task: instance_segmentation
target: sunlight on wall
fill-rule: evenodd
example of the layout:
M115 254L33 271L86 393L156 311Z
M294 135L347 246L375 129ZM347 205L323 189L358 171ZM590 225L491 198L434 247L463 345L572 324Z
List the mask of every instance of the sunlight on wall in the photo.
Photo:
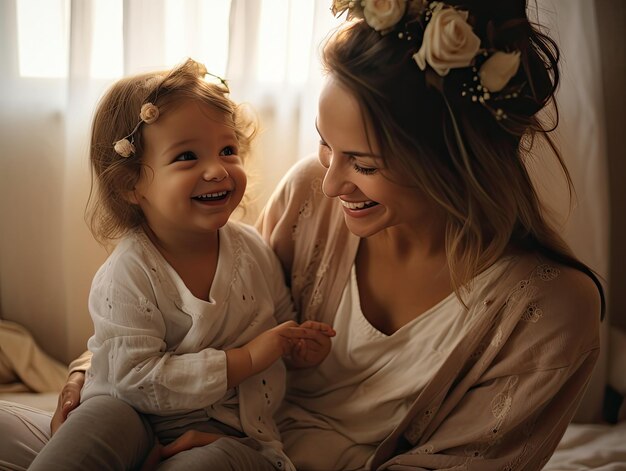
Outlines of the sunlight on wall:
M90 68L91 76L95 78L109 78L118 77L123 74L123 6L122 2L116 2L108 0L94 0L91 18L92 26L92 52Z
M68 50L70 11L69 0L18 0L17 5L17 13L19 64L20 75L24 77L63 77L67 75L68 63L67 48Z
M304 83L309 73L309 50L311 43L313 28L313 22L309 20L314 16L314 3L309 1L269 0L263 0L262 5L258 47L259 56L258 67L258 79L263 82L283 82L287 77L289 83L298 84Z
M205 63L209 71L224 76L228 59L230 0L165 0L165 24L157 26L164 30L166 67L173 66L181 62L188 56ZM19 72L22 77L52 78L67 77L70 45L69 35L71 4L69 0L17 0L17 19L19 47ZM123 0L89 0L79 6L90 12L86 20L91 25L80 25L90 30L90 62L89 73L92 78L110 79L124 75L124 58L123 29L133 25L124 25L124 15Z
M257 79L261 82L303 84L309 75L309 58L313 31L314 1L261 0L261 20L259 30ZM188 56L204 63L209 71L221 76L225 75L228 63L230 0L165 0L164 24L155 26L163 28L166 66L178 64ZM20 73L21 77L68 77L70 10L70 0L17 0ZM89 71L91 77L106 79L121 77L124 73L124 58L123 29L133 26L124 24L123 0L90 0L80 6L90 12L87 20L92 24L83 26L91 29L91 59Z
M230 0L213 0L209 2L201 0L189 0L182 2L178 0L167 0L165 14L167 21L165 28L166 61L169 67L179 63L188 56L203 63L210 72L221 76L225 75L228 59Z

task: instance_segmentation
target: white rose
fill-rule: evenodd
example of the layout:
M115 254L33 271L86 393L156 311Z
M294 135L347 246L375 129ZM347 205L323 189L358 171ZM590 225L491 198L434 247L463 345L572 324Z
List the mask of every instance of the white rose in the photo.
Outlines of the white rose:
M431 66L439 76L446 76L451 68L461 68L470 66L480 47L480 39L473 33L472 28L467 22L468 12L460 11L450 7L444 8L443 4L439 4L434 10L425 30L422 44L420 49L413 57L421 70L425 70L427 64Z
M363 13L366 23L375 30L380 31L388 29L396 25L404 15L406 8L406 0L363 0Z
M484 62L479 71L480 81L483 87L490 91L497 92L503 89L514 75L516 74L520 63L520 51L509 53L499 51L496 52Z
M146 103L142 105L140 112L140 119L147 124L152 124L158 119L159 115L159 111L158 107L151 103Z
M338 15L336 14L341 13L350 7L351 6L350 4L355 0L334 0L331 9L333 15Z
M130 156L135 153L135 147L128 139L124 138L114 143L114 148L115 152L121 156L126 158Z
M201 78L203 78L208 72L205 65L201 63L197 62L194 62L195 70L196 75Z

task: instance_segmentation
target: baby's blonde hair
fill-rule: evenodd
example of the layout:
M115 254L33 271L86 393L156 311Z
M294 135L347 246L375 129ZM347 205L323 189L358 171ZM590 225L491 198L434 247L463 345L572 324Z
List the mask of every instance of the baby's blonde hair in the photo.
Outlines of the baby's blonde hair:
M111 86L97 106L93 121L90 148L90 158L92 173L92 185L85 215L87 223L96 240L106 245L144 223L144 216L139 206L130 202L128 196L141 176L143 147L142 136L142 124L132 135L135 152L128 158L123 157L115 151L113 143L129 135L140 121L139 115L142 105L149 102L157 106L162 114L172 105L182 99L192 99L209 105L224 113L230 121L238 139L239 154L245 162L250 150L251 142L256 132L256 122L246 110L229 99L227 85L210 83L204 80L203 66L191 59L170 70L137 75L121 79Z

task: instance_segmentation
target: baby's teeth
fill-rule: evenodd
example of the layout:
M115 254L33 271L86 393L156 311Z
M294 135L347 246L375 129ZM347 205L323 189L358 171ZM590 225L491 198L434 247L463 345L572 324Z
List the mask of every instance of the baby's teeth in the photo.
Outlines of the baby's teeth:
M221 192L204 194L199 196L201 198L214 198L223 196L227 194L227 191L223 191Z

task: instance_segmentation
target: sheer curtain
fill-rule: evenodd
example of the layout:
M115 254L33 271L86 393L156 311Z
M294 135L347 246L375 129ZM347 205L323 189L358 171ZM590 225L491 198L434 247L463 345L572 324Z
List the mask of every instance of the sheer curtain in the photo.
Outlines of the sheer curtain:
M82 219L89 188L87 153L90 120L96 101L106 87L120 75L173 66L189 56L204 62L210 70L229 78L233 99L249 103L258 113L261 129L252 166L252 192L256 199L247 215L252 219L284 172L299 158L316 150L317 137L314 128L317 96L320 88L319 44L337 22L329 12L329 0L0 0L0 316L24 324L47 352L66 362L82 351L92 328L85 306L91 278L107 253L93 241ZM577 188L577 204L571 212L559 193L558 170L534 175L545 197L553 206L557 222L578 254L602 275L607 275L608 237L605 147L594 4L585 0L538 0L540 22L549 22L563 49L564 78L559 95L562 114L558 137ZM598 387L603 386L604 360L599 367ZM597 387L593 404L599 404Z
M570 172L575 188L571 207L564 181L548 150L538 152L535 158L536 164L531 164L539 191L552 211L553 219L576 254L603 278L608 281L609 255L609 205L606 142L599 41L595 3L587 0L539 0L537 13L540 23L545 25L559 45L561 53L561 83L557 96L560 114L555 139ZM595 421L601 418L601 407L607 375L609 322L605 321L601 328L602 349L600 357L582 405L577 416L578 421ZM537 173L536 168L546 169L546 162L548 170ZM605 283L607 297L609 284Z

